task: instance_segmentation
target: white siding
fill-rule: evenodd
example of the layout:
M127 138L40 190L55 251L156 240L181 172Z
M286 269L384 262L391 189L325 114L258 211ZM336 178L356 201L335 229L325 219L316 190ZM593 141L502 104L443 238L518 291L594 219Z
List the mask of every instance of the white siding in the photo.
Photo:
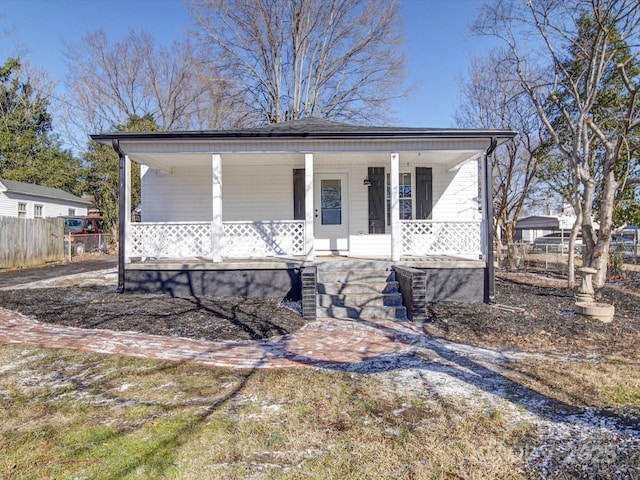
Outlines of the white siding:
M367 175L368 171L368 165L352 165L349 171L350 203L350 222L349 229L350 235L368 235L369 228L368 207L368 191L369 187L363 185L363 181Z
M293 166L273 165L248 166L226 164L223 157L222 178L222 203L223 221L264 220L289 220L293 218ZM146 222L179 221L210 221L212 216L211 195L211 167L186 167L173 169L170 174L150 168L142 177L142 220Z
M10 194L8 195L0 191L0 216L5 216L18 217L18 203L26 203L27 207L27 216L24 218L34 218L34 205L43 205L42 214L43 217L50 217L67 216L70 208L75 208L77 216L87 216L87 209L86 205L63 203L51 200L47 200L36 197L25 195Z
M370 235L350 235L350 256L361 257L390 257L391 253L391 234L380 234Z
M13 198L9 198L2 192L0 192L0 216L6 216L17 217L18 205L18 201Z
M477 162L473 161L466 164L458 170L448 171L443 167L433 167L433 174L433 220L444 221L455 221L476 220L480 219L477 200L478 193Z
M293 167L285 165L268 165L257 166L223 165L222 180L223 195L223 221L265 220L293 220Z
M142 193L141 209L142 213L142 221L149 222L178 221L207 221L212 219L212 207L211 166L207 167L194 167L174 168L171 173L162 172L155 169L149 169L143 174L141 183Z

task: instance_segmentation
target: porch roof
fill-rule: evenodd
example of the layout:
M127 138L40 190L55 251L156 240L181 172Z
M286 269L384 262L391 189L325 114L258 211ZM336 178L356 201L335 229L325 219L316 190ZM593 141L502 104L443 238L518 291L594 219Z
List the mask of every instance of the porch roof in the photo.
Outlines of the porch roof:
M197 164L208 161L208 154L214 153L227 154L241 154L246 159L247 154L290 153L368 153L376 153L402 152L423 153L423 159L453 168L486 152L495 137L498 145L512 139L517 133L511 130L491 129L451 129L395 127L358 126L317 118L306 118L261 127L229 130L145 132L116 132L91 135L93 140L103 144L116 146L139 163L164 168L177 164L186 165ZM357 161L357 155L350 159Z

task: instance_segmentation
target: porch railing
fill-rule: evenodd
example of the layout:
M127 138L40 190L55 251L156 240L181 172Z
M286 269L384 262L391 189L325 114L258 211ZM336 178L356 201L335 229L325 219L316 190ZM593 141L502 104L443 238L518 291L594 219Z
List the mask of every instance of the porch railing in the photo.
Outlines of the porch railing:
M155 223L145 222L143 223L131 223L129 227L129 256L136 257L169 258L194 257L212 257L211 222L165 222Z
M433 255L481 255L481 221L448 221L410 220L401 222L401 231L402 251L404 255L414 255L418 256Z
M129 235L129 257L170 258L199 257L211 258L212 254L212 231L211 222L143 222L130 224ZM223 222L222 255L226 257L259 257L283 255L304 255L304 221L245 221L243 222Z
M223 222L224 234L222 249L222 257L259 257L289 255L304 255L304 221L284 221Z

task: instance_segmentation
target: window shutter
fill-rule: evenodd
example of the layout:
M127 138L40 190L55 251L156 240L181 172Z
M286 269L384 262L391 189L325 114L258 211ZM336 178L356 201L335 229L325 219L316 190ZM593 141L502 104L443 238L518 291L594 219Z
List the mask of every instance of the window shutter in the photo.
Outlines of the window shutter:
M368 167L368 178L372 184L368 188L369 220L369 234L381 234L385 233L385 180L384 167Z
M418 220L425 220L431 218L432 210L432 168L416 167L416 214L415 218Z
M294 216L294 220L305 220L305 169L293 169L293 196Z

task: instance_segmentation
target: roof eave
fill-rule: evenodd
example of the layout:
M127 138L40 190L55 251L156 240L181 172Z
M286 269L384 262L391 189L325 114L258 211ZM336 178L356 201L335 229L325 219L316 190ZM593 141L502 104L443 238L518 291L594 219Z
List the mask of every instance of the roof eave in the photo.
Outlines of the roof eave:
M91 205L91 202L79 198L77 199L63 198L59 197L49 196L42 194L12 189L7 189L2 192L4 193L15 194L28 196L46 200L53 200L70 203L69 202L86 205Z
M120 132L90 135L91 139L97 142L106 144L115 139L126 141L134 141L139 142L171 140L196 141L236 141L276 139L281 140L299 140L303 139L335 141L346 140L383 140L450 139L475 139L496 137L504 141L512 138L518 133L511 130L457 130L453 129L433 130L413 130L409 129L377 132L301 132L297 133L281 132L220 131L148 132L144 133L128 132Z

